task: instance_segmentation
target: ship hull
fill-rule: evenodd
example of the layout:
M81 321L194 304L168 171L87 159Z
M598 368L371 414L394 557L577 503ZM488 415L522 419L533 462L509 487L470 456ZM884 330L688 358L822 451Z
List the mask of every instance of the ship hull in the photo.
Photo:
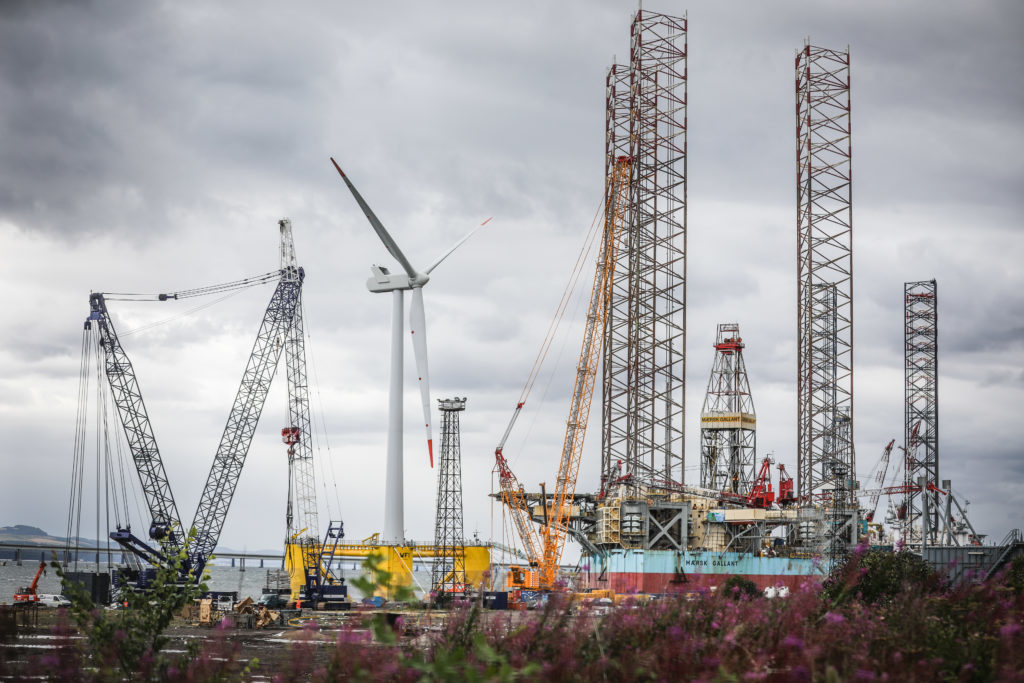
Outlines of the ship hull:
M809 582L820 583L827 574L827 568L822 560L815 558L774 557L732 552L677 551L613 549L603 556L584 558L579 576L582 589L609 589L617 593L663 593L701 591L719 587L733 575L739 575L754 582L760 589L784 586L791 590Z

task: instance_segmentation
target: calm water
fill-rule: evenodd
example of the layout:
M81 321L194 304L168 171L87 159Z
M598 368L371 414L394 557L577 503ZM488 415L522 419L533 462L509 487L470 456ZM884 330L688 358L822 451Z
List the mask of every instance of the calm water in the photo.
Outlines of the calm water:
M211 578L208 584L211 590L238 591L240 599L249 596L258 599L265 583L267 569L278 569L280 564L266 561L263 570L258 567L259 562L250 558L246 570L242 571L237 567L218 565L209 568ZM29 585L38 567L38 560L23 560L23 566L17 566L13 560L7 560L5 567L0 560L0 603L11 603L14 593L19 587ZM44 576L40 577L37 593L60 593L60 579L49 565ZM417 566L414 572L415 592L419 596L429 589L431 574L429 565ZM361 575L359 564L348 561L341 564L343 576L349 584L349 594L353 599L362 597L358 590L351 586L350 579ZM93 571L96 565L92 563L78 562L77 571ZM102 565L101 571L106 571L106 565Z

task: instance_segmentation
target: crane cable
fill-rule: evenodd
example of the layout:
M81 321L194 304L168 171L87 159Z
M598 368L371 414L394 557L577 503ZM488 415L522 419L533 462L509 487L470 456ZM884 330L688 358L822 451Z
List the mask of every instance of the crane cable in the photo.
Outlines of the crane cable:
M603 233L604 221L597 220L602 216L608 189L606 185L583 243L578 254L556 310L520 395L513 416L500 445L499 449L504 447L504 442L515 421L516 417L530 395L571 300L575 292L586 263L599 233ZM508 519L508 508L501 504L503 546L507 528L510 523ZM553 379L554 372L548 379L541 401L542 404ZM537 419L536 412L527 430L527 440ZM559 354L560 358L568 339L566 339ZM492 496L494 492L494 481L492 476ZM521 454L523 446L521 446L516 458ZM514 540L518 534L509 534ZM493 526L493 506L492 508L492 528Z
M164 319L158 320L123 332L118 336L122 338L160 326L218 304L248 288L270 283L280 279L282 271L278 270L230 282L169 293L148 294L119 292L102 293L105 299L109 301L151 302L160 301L178 300L223 293L221 297Z
M80 542L81 496L82 490L85 441L88 400L89 377L91 372L91 331L86 327L82 336L77 409L75 428L67 523L65 536L66 542L66 550L70 553L72 549L72 540L74 537L76 549ZM74 562L77 570L77 552L74 553Z
M238 290L269 283L281 279L282 270L275 270L263 274L225 283L168 293L149 294L137 293L116 292L102 293L107 300L131 301L156 301L177 300L215 294L225 292Z
M598 236L603 230L604 222L599 220L603 213L605 198L603 193L583 243L581 247L555 312L521 393L517 402L516 412L524 405L533 389L571 301L577 290L578 284ZM541 403L546 396L553 378L553 372L547 381ZM537 418L535 413L526 434L531 432ZM568 341L566 337L559 353L559 360Z
M599 224L598 220L604 202L603 197L596 212L565 287L555 313L549 326L544 340L531 368L530 373L519 398L519 403L524 403L532 390L570 302L572 296L575 292L585 264L592 250L594 242L598 233L596 229Z
M314 445L317 455L313 460L319 466L321 475L319 478L328 510L329 522L334 520L330 493L327 488L327 477L325 476L324 457L320 456L321 449L320 440L322 436L327 453L326 459L334 492L334 498L338 511L337 520L342 520L340 496L326 421L326 417L317 369L316 357L313 351L312 334L308 321L303 310L304 330L307 342L306 349L311 371L313 390L316 396L319 411L310 410L311 421L313 429Z
M119 338L124 338L174 321L218 304L240 293L243 290L237 290L231 292L211 301L166 318L159 320L119 333Z

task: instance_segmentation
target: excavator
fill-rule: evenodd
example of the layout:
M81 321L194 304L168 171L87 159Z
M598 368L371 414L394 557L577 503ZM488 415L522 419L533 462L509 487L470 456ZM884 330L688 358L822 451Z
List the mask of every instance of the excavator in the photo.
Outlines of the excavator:
M31 584L27 587L19 587L13 597L14 604L29 604L38 603L40 599L37 590L39 579L45 569L46 565L45 561L41 561Z

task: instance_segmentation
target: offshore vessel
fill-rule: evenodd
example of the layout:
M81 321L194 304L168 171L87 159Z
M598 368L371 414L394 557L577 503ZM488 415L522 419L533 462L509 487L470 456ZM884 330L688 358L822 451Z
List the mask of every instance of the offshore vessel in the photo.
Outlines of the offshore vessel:
M699 487L681 486L657 493L641 492L623 482L591 500L579 499L581 523L573 535L584 547L575 583L577 590L610 590L616 593L668 593L715 589L735 574L750 580L762 590L777 587L795 588L809 581L819 582L829 573L828 547L821 547L820 539L829 537L834 515L828 506L796 506L792 481L783 471L777 501L769 483L760 485L746 498Z

